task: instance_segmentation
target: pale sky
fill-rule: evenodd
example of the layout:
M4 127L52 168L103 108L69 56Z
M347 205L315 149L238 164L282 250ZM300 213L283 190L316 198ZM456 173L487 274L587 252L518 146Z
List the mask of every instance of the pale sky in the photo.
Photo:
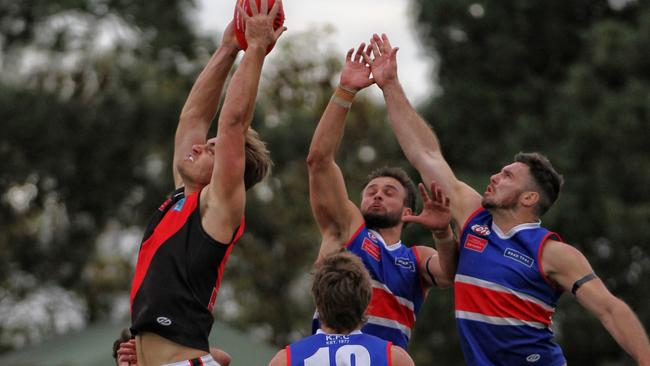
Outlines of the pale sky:
M411 20L411 1L403 0L327 0L319 2L312 0L283 0L286 17L285 24L288 28L288 32L300 32L327 25L333 26L336 30L332 39L339 49L342 58L348 49L356 46L361 42L367 43L373 33L385 33L389 36L392 45L400 48L398 55L398 65L399 77L409 99L415 104L427 97L432 91L432 87L429 76L432 71L433 59L423 51ZM198 22L203 29L220 31L232 19L236 0L199 0Z

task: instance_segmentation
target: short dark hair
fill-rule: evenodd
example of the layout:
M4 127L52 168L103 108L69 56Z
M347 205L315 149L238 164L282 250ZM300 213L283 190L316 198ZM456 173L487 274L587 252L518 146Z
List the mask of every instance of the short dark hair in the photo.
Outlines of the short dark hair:
M386 167L386 166L373 170L367 177L363 187L365 188L369 183L372 180L379 177L390 177L396 179L404 188L406 192L406 196L403 204L414 211L416 210L416 198L417 190L414 183L410 177L402 168L396 167Z
M547 157L537 152L529 153L520 152L514 156L515 162L519 162L528 166L535 185L539 191L540 199L536 208L537 214L541 216L548 211L558 197L564 181L563 176L556 171Z
M372 290L370 276L359 257L349 252L337 252L326 257L317 265L312 287L312 295L316 304L320 321L324 324L338 333L348 333L356 329L367 321L365 313L371 298Z
M246 160L244 176L245 189L248 190L265 178L270 171L273 164L268 150L264 142L259 137L258 133L251 128L248 128L245 137L245 154Z

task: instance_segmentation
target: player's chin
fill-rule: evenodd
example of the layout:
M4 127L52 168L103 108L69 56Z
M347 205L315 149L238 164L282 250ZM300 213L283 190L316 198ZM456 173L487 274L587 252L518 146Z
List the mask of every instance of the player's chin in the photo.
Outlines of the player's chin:
M486 197L483 197L481 204L484 209L491 209L497 207L496 203L492 200Z
M370 228L380 229L393 227L397 225L402 221L401 216L397 215L390 215L383 213L367 212L362 213L367 226Z

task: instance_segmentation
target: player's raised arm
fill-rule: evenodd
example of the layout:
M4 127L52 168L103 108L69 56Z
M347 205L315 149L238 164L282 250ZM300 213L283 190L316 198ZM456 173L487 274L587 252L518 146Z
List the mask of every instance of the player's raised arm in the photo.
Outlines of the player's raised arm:
M361 213L357 207L349 199L342 173L335 161L335 155L339 148L344 132L346 117L356 92L372 84L370 76L370 69L364 60L363 54L367 51L363 42L356 50L352 49L348 51L340 79L340 83L325 110L319 122L312 139L307 160L309 173L310 199L313 214L323 237L319 259L330 252L341 248L363 221Z
M219 117L217 134L216 138L211 139L207 147L213 149L214 165L211 179L201 206L206 208L202 218L205 230L221 243L229 243L234 229L239 225L244 212L245 198L245 190L251 186L245 184L245 168L248 169L247 164L246 150L250 150L251 145L261 144L249 129L251 123L263 64L267 48L276 42L286 28L282 27L274 30L273 23L281 5L281 0L277 0L269 10L267 0L261 0L261 5L258 10L254 0L250 0L252 15L248 15L239 4L238 10L246 23L245 34L248 46L241 63L233 76L227 91L222 110ZM254 180L253 184L259 180Z
M173 172L175 187L178 188L184 184L178 170L178 164L190 154L193 145L205 144L208 131L217 110L225 81L230 70L240 49L235 38L232 21L224 31L222 42L200 74L194 84L182 110L176 132L174 149L173 166Z
M444 158L437 138L434 132L418 114L408 100L399 81L397 73L397 48L392 47L388 38L384 33L381 37L376 34L371 39L373 58L370 63L375 81L382 90L386 103L391 126L404 153L409 161L419 172L424 182L436 181L448 195L452 203L451 209L453 217L461 226L466 219L476 208L480 207L481 197L476 191L464 183L458 180Z

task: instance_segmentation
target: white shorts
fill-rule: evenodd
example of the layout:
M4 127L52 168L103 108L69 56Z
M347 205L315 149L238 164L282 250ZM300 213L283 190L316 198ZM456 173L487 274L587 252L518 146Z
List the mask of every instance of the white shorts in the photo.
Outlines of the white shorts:
M208 354L199 358L171 363L163 365L161 366L220 366L220 364L214 360L210 354Z

